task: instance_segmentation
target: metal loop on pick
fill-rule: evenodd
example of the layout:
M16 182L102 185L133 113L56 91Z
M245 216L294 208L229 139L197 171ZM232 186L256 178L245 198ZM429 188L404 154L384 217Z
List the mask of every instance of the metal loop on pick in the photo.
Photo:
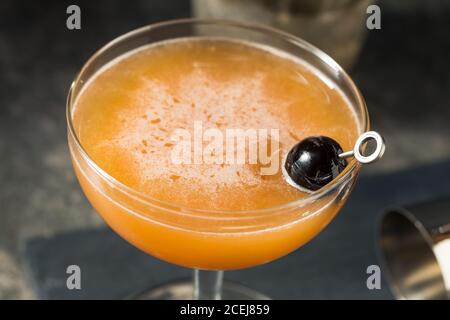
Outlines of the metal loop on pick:
M375 162L383 156L385 149L385 143L383 137L378 133L374 131L369 131L364 133L358 138L352 151L345 152L340 154L339 157L342 158L354 157L359 162L363 164L367 164ZM375 150L371 154L367 155L362 155L361 151L363 144L372 139L375 140L376 146Z

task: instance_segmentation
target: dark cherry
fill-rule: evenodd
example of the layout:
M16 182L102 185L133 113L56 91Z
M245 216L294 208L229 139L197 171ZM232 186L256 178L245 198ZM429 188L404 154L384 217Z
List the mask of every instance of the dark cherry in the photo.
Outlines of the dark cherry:
M334 140L328 137L321 136L307 138L298 143L292 148L288 154L284 165L287 173L293 182L302 187L314 191L319 189L330 182L340 174L347 165L347 160L338 157L343 151L340 145Z

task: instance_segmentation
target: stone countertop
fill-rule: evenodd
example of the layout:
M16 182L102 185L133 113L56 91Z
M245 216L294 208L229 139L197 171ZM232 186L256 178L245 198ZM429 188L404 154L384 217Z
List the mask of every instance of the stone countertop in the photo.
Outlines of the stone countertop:
M103 44L124 32L152 22L190 16L189 2L181 0L149 1L77 1L82 11L82 30L70 32L65 26L68 1L43 1L37 2L4 0L0 4L0 241L0 299L33 298L32 293L23 275L19 253L24 240L34 236L52 235L63 231L103 225L82 195L71 168L66 142L65 99L71 81L86 59ZM407 3L393 0L379 2L382 12L382 29L370 31L358 61L351 73L366 99L372 118L373 127L384 134L388 143L387 152L382 162L365 170L365 174L375 174L442 160L450 157L450 109L448 99L450 88L450 61L447 56L450 51L450 4L443 1L424 2L415 0Z

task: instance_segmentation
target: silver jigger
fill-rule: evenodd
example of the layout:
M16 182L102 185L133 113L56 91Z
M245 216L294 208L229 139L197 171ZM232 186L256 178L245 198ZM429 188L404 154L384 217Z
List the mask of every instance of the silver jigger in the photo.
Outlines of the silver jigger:
M450 299L450 198L446 198L416 205L406 208L392 208L387 210L381 220L379 244L381 253L384 263L382 270L387 273L393 294L399 299Z

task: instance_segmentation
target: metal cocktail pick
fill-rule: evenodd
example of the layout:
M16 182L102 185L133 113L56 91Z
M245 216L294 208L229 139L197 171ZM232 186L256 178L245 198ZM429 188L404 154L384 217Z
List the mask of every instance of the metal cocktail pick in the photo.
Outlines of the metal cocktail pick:
M368 131L359 136L356 142L353 150L341 153L339 156L341 158L348 158L353 157L359 162L363 164L367 164L372 163L376 161L382 157L385 151L385 142L383 137L378 133L374 131ZM361 150L364 144L370 140L374 140L376 144L375 150L368 155L363 155Z

